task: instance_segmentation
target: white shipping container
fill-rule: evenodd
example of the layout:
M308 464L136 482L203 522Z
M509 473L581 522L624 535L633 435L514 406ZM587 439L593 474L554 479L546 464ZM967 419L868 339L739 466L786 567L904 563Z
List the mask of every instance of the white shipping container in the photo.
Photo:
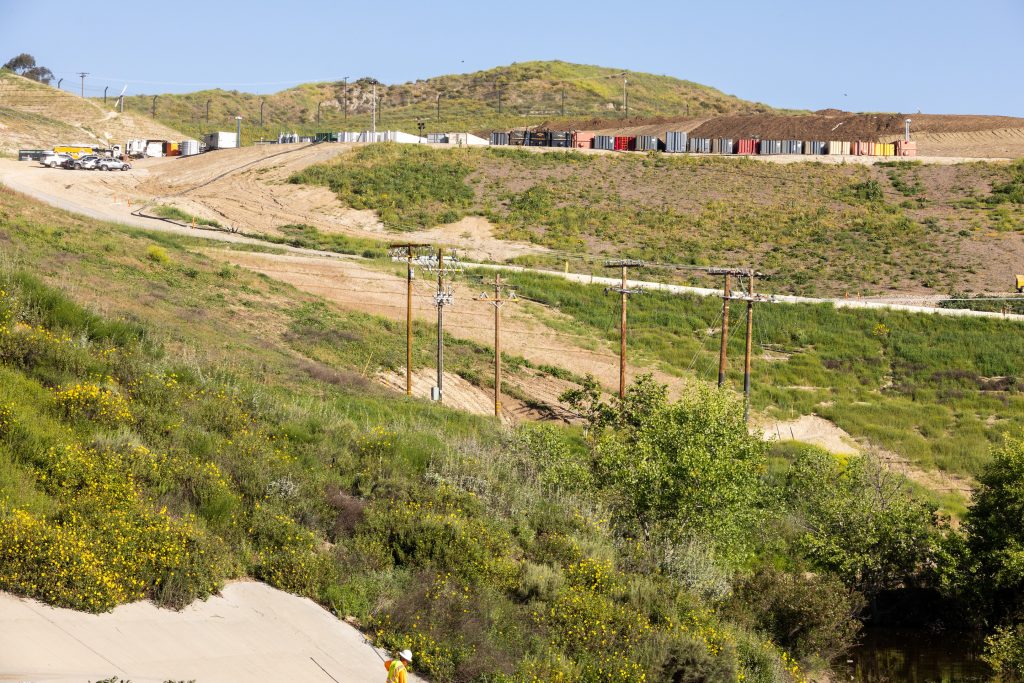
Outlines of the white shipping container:
M160 157L164 156L163 151L163 141L152 141L147 143L145 152L145 156L152 157Z
M179 143L179 148L181 156L190 156L200 154L199 146L199 142L194 140L184 140Z
M209 149L219 149L234 148L238 146L237 134L233 132L218 131L213 133L206 134L203 139Z

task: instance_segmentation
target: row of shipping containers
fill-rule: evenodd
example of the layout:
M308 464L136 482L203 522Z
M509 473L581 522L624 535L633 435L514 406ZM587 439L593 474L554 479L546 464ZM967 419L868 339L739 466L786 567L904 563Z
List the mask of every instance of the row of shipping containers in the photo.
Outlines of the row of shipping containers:
M652 135L626 136L601 135L588 131L554 132L513 131L490 133L490 145L513 145L564 148L588 148L612 151L663 151L671 153L688 153L738 155L858 155L889 156L916 156L916 143L899 141L889 143L805 140L777 140L773 139L692 137L681 131L667 131L664 140Z

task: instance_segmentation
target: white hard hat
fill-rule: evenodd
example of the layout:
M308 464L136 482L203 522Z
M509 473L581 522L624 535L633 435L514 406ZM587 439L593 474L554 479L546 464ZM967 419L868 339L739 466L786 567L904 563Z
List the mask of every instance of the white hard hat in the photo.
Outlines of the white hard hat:
M405 649L399 653L399 657L411 663L413 657L412 653L409 649Z

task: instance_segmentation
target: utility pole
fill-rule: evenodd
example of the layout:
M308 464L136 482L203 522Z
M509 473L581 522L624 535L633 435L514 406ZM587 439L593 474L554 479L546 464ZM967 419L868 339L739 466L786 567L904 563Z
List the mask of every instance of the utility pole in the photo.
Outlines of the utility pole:
M617 288L612 287L606 288L605 292L614 291L620 293L621 298L620 309L620 359L619 398L623 399L625 395L627 361L626 357L627 347L627 301L629 295L640 293L641 290L629 290L627 284L627 268L632 266L641 267L645 265L643 261L635 260L613 260L605 262L605 267L621 269L621 286Z
M343 78L344 83L343 98L344 119L347 123L348 103L348 78L347 76Z
M754 289L755 272L751 270L748 277L748 292L747 303L745 356L744 367L744 422L749 424L750 400L751 357L752 343L753 319Z
M502 296L502 289L508 285L502 284L500 273L495 275L493 296L489 296L483 292L476 300L491 303L494 307L494 322L495 338L494 347L495 353L494 404L495 416L500 418L501 412L501 344L500 309L506 303L519 301L514 292L510 290L508 296Z
M261 100L260 107L260 128L263 128L264 122L264 110L265 100Z
M428 247L430 245L418 243L407 243L405 244L394 244L390 246L393 260L405 259L407 264L407 278L406 355L406 392L408 396L412 396L412 352L413 286L414 276L413 261L415 249Z
M208 99L206 102L206 113L205 117L207 126L209 123L209 119L210 105L212 100Z
M242 115L236 115L236 147L242 147L241 129Z
M151 117L155 119L156 108L156 104L158 96L159 95L154 95L152 100L151 113Z
M321 110L322 102L318 102L317 108L316 119L316 124L319 129L321 117Z
M376 128L377 108L377 104L376 83L373 84L372 92L371 131L375 136Z
M62 78L58 79L57 89L60 90L61 88L61 84L63 80L63 76Z
M560 101L561 116L564 117L565 115L565 89L564 84L561 89L561 103Z
M107 102L107 94L109 87L110 86L105 86L104 89L104 104L108 103Z
M436 120L440 122L440 102L442 93L438 92L436 98Z
M84 81L85 77L89 75L87 72L79 72L78 74L81 79L81 97L84 98Z
M724 272L722 325L718 377L718 387L724 386L727 364L727 352L729 325L729 302L731 294L730 281L731 272Z
M461 269L453 253L449 260L449 264L445 265L443 248L438 248L436 268L438 279L438 290L434 297L434 302L438 309L437 336L437 384L433 389L431 398L439 402L443 401L443 315L444 307L454 304L454 296L450 284L446 286L445 279L450 272L455 272Z
M625 118L628 118L628 108L627 79L625 71L622 75L623 77L623 105Z

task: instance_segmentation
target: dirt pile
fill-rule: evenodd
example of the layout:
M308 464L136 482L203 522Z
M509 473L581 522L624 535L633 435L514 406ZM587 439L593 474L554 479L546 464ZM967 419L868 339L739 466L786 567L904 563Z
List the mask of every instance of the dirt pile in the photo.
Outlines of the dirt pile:
M693 136L706 137L756 137L772 139L858 140L871 140L892 139L903 135L905 118L912 118L912 135L922 133L960 133L1024 127L1024 118L996 116L908 114L895 113L857 114L825 110L829 112L806 115L757 114L720 116L709 120L692 131Z

